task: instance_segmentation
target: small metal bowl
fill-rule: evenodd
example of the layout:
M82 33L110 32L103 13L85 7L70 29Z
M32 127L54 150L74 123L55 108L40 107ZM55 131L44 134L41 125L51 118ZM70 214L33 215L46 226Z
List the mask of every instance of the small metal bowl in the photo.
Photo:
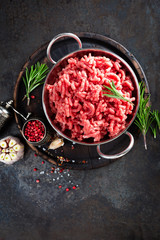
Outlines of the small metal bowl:
M36 118L30 118L32 119L28 119L24 124L22 128L22 134L27 143L31 144L35 146L39 146L45 144L47 142L48 138L48 136L45 124L40 119ZM25 129L29 121L30 122L32 121L37 121L41 122L44 127L44 134L43 138L39 141L38 142L34 141L29 141L25 135Z

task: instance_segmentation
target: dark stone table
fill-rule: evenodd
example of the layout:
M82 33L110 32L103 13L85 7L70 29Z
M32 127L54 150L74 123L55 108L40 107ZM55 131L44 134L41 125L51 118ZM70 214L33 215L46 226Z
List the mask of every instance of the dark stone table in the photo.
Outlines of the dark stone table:
M64 170L61 174L58 169L53 174L51 164L36 156L32 150L25 143L25 155L23 159L10 166L0 163L0 240L78 240L133 240L160 240L160 146L160 134L154 140L150 131L147 135L148 151L144 149L142 136L140 135L138 141L130 152L124 157L105 167L93 170L71 171ZM53 0L26 1L18 0L0 0L0 50L1 54L0 75L0 100L6 101L13 98L14 85L21 69L28 57L40 46L49 41L57 34L63 32L95 32L112 38L124 45L130 52L134 54L140 63L147 77L151 95L152 107L159 110L160 94L160 78L159 74L160 64L159 58L160 54L159 40L160 14L160 2L156 0L137 0L133 1L125 0L104 1L100 0ZM11 122L1 134L1 137L10 135L22 137L13 118ZM41 179L38 184L35 179ZM66 188L71 189L67 193ZM39 169L34 172L34 168ZM71 188L76 185L76 189Z

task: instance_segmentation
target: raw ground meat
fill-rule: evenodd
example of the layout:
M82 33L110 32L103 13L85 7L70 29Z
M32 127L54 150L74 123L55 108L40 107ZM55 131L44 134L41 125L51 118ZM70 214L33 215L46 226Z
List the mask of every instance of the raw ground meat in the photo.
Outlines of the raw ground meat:
M47 84L46 86L49 93L49 102L51 110L56 116L53 120L53 124L59 123L61 127L61 131L63 132L68 128L71 132L71 138L80 141L82 141L88 138L93 138L95 142L99 141L107 134L111 137L118 135L121 131L125 129L127 116L132 113L134 105L126 101L114 98L111 98L103 95L104 85L109 86L109 82L114 81L117 90L126 98L132 102L136 99L131 95L134 89L131 78L122 66L120 60L114 61L108 58L99 56L95 57L90 54L79 59L77 58L72 58L68 59L68 63L65 68L61 71L56 79L53 79L53 84Z

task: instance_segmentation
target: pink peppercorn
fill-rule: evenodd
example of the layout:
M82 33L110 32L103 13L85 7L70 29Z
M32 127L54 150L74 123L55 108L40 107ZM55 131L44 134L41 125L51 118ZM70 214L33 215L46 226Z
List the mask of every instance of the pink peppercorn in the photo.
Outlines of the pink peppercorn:
M59 184L59 188L62 188L61 184L60 186Z
M35 99L35 96L33 95L31 95L31 99Z
M26 125L24 130L24 134L27 140L31 142L37 142L41 141L44 137L45 133L45 128L42 122L38 120L32 120L28 121Z
M39 183L41 181L38 179L36 179L36 182Z
M43 161L40 163L44 164L46 162Z
M37 171L37 168L34 168L34 171Z
M76 186L73 186L72 189L76 189Z
M66 188L67 193L70 189L68 188Z

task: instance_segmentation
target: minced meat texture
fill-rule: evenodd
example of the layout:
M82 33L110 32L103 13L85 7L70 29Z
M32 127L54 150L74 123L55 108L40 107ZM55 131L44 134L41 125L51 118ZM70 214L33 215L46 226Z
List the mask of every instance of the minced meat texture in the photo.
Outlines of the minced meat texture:
M126 98L132 102L136 99L131 95L134 89L130 75L128 75L118 59L114 61L109 58L97 56L97 57L89 55L85 56L80 59L76 58L72 58L68 59L68 63L65 68L61 71L56 79L53 79L53 84L47 84L47 89L49 92L49 102L51 110L55 115L55 119L53 120L53 124L59 123L61 127L61 131L63 132L68 128L71 132L71 138L80 141L82 141L88 138L93 138L95 143L99 141L107 134L111 137L115 136L125 129L127 116L132 113L133 105L129 102L122 100L105 96L103 94L104 89L103 85L110 86L109 82L113 81L118 91Z

